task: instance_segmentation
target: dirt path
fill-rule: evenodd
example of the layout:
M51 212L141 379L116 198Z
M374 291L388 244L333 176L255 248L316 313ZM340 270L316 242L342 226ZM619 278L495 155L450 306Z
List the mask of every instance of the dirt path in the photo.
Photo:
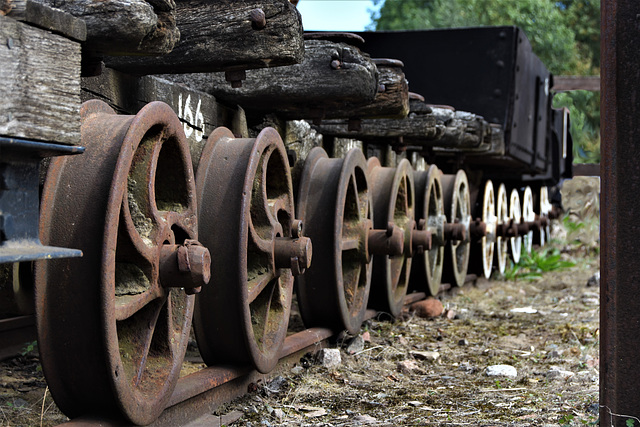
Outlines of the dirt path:
M313 356L271 384L262 385L257 392L221 409L219 415L239 410L243 415L235 425L308 425L331 426L380 425L451 425L498 426L587 425L597 420L598 404L598 343L599 303L598 288L586 286L588 281L599 268L595 253L589 257L581 250L562 256L576 261L576 266L568 270L548 273L535 280L506 281L502 280L483 281L442 297L442 302L451 315L428 320L409 315L394 322L374 320L366 323L363 333L369 340L361 350L351 356L347 350L349 339L336 345L340 350L342 364L327 369ZM487 375L487 368L493 365L508 365L516 369L516 377Z
M587 425L597 420L598 400L598 340L599 304L598 287L587 287L588 279L599 270L597 252L578 245L561 256L576 262L569 270L545 273L540 279L510 281L500 280L482 281L440 297L447 314L434 319L423 319L409 313L401 319L390 321L386 316L367 322L360 335L366 342L351 355L347 350L352 337L347 337L333 346L340 349L341 363L333 367L324 367L315 355L310 355L297 366L269 384L259 384L255 392L220 408L217 414L243 414L233 425L257 426L296 425L339 426L372 425L452 425L497 426ZM55 407L48 393L35 351L0 364L0 426L10 426L54 425L66 419ZM487 375L487 368L493 365L508 365L516 369L516 377Z

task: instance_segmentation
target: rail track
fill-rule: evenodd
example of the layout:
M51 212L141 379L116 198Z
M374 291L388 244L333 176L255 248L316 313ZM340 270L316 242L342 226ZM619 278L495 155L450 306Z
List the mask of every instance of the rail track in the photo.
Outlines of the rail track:
M549 221L555 214L547 188L570 173L571 149L567 112L550 109L552 77L536 57L521 30L508 27L482 30L376 34L303 34L299 13L287 0L245 1L232 5L137 0L140 10L113 2L117 10L55 9L45 1L4 1L0 70L10 78L0 128L3 169L2 218L2 300L0 340L6 350L30 339L18 332L18 326L32 332L34 318L42 366L56 405L75 422L176 425L211 411L221 402L246 391L247 385L340 331L358 332L364 319L382 311L397 317L407 300L423 299L449 286L462 286L470 273L489 277L495 268L503 274L509 258L517 264L521 252L549 240ZM460 59L444 56L439 67L425 67L414 50L420 45L443 46L443 41L474 40L469 52L499 51L499 58L473 57L487 69L472 72L478 92L472 100L446 88L440 77L453 75L453 87L462 83ZM178 378L192 329L207 369ZM288 336L290 310L295 297L306 329ZM145 30L133 25L142 9L152 11L156 21ZM364 51L387 58L390 47L399 59L372 59ZM486 104L485 84L491 86L493 102ZM424 96L410 93L407 78Z

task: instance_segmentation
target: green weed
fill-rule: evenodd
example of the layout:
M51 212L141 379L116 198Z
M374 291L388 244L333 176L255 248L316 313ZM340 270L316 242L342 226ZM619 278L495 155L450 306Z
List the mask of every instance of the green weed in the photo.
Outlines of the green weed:
M546 248L539 251L533 251L529 254L523 249L519 264L514 264L509 260L510 267L505 271L504 278L507 280L514 280L519 279L530 280L534 280L542 276L542 273L574 267L575 263L571 261L563 260L560 251L556 248Z
M33 342L26 343L25 347L22 349L21 354L23 356L25 356L30 353L36 349L37 349L37 341L31 341Z

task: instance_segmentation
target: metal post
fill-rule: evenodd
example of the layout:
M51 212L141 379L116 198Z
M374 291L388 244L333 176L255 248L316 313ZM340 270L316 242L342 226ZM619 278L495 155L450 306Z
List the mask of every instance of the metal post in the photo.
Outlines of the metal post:
M602 274L601 295L600 386L600 426L626 426L629 418L635 418L634 425L640 425L640 223L640 116L640 3L636 0L601 0L601 112L602 152L601 175L602 181L601 264Z

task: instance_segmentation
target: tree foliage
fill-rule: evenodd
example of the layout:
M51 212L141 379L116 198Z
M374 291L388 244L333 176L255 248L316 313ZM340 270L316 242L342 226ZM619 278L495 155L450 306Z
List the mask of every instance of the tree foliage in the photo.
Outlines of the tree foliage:
M380 6L378 11L372 13L372 23L369 28L373 30L406 30L482 26L514 25L523 29L530 41L533 49L554 75L593 75L599 73L600 23L600 0L373 0L375 5ZM554 107L568 106L572 113L572 130L577 147L574 155L583 161L599 161L599 116L598 93L576 93L564 93L555 100Z

